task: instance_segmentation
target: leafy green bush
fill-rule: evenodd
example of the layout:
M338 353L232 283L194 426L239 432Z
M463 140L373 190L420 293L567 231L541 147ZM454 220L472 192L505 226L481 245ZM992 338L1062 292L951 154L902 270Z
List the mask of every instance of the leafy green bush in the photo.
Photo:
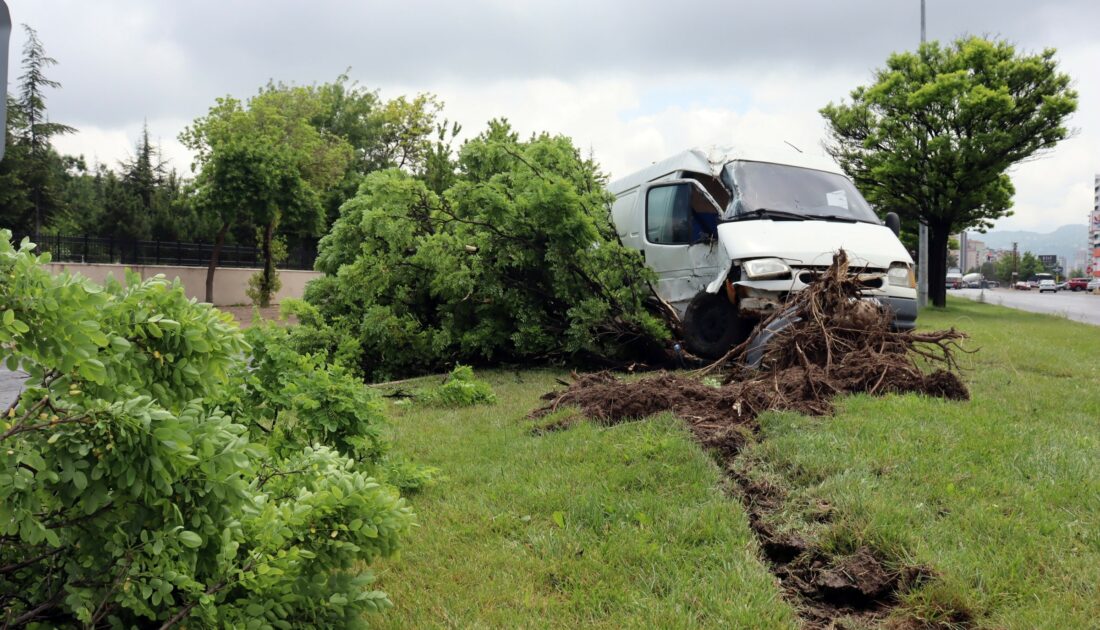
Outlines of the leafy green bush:
M377 394L340 366L326 363L322 357L299 353L290 347L288 329L270 323L258 323L245 331L245 338L251 347L251 362L247 365L239 364L232 377L239 386L231 389L235 398L222 402L223 406L248 419L252 438L282 452L296 451L316 443L329 444L344 456L369 464L378 461L388 448L383 439L385 421L382 402Z
M344 366L357 375L361 376L359 361L362 351L361 344L355 336L346 333L327 322L319 310L308 302L298 299L287 299L280 304L280 314L284 317L295 316L300 325L288 328L288 341L292 347L304 354L321 354L327 356L329 362Z
M471 367L459 364L451 372L444 383L425 392L419 398L424 402L430 405L442 407L455 407L470 406L480 404L491 404L496 402L496 397L488 383L477 380Z
M386 482L400 490L404 496L418 492L424 488L433 485L439 479L440 469L415 463L401 457L390 454L383 458L380 464L380 477L384 478Z
M285 261L288 255L285 236L274 236L270 242L270 269L261 269L249 277L246 295L254 306L263 307L268 307L274 297L282 287L282 281L276 265ZM262 252L265 228L257 228L257 245Z
M393 552L414 518L397 490L372 475L384 458L380 408L374 395L338 369L282 349L279 339L260 337L253 371L245 368L249 346L229 316L186 297L180 285L159 279L98 287L79 277L49 275L26 242L16 251L7 231L0 231L0 357L10 369L21 369L31 375L19 399L0 414L0 602L7 624L102 627L168 626L209 627L344 627L363 624L363 613L387 606L385 594L369 589L365 563ZM294 384L271 366L279 361L294 366Z
M331 232L321 240L317 268L326 274L308 285L306 299L314 307L321 332L311 339L332 355L342 352L366 377L376 379L440 369L453 361L484 362L633 357L660 349L668 334L663 322L647 309L653 277L638 252L622 247L609 220L609 197L594 163L582 160L568 138L540 135L522 143L505 123L493 122L487 132L462 146L457 181L440 196L423 183L395 169L366 177L356 197L345 203ZM355 358L348 357L349 346L337 347L334 342L344 337L357 341Z

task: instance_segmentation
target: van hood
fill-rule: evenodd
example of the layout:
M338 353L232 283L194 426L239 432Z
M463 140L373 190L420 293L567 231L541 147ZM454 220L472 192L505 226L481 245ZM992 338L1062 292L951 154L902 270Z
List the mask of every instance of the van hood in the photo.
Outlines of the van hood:
M816 220L801 221L758 219L722 223L718 225L718 241L732 260L771 257L783 258L788 264L800 266L826 266L832 263L832 254L841 248L845 250L852 265L861 267L888 268L891 263L899 261L913 264L912 258L892 231L884 225Z

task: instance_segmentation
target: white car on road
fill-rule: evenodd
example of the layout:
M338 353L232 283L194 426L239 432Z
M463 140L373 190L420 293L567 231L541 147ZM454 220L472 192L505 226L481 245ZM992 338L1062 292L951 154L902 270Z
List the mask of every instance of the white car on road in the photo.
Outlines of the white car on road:
M1052 280L1048 279L1044 279L1039 282L1038 288L1040 293L1047 292L1057 293L1058 289L1056 283Z

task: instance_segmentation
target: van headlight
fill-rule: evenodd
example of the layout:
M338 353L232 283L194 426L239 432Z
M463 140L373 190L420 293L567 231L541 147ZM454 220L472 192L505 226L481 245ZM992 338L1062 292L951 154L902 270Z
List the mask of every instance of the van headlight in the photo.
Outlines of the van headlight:
M916 288L916 282L915 275L911 266L906 263L895 262L891 265L887 273L889 284L892 286Z
M781 260L777 258L764 258L762 259L747 260L742 263L742 269L747 277L752 280L788 279L792 275L789 266Z

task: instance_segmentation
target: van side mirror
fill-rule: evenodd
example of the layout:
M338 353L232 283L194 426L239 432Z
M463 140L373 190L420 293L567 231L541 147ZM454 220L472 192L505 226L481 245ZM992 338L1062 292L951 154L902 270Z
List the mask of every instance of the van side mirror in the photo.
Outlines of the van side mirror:
M890 212L885 216L884 223L896 236L900 236L900 229L901 225L900 218L895 212Z

